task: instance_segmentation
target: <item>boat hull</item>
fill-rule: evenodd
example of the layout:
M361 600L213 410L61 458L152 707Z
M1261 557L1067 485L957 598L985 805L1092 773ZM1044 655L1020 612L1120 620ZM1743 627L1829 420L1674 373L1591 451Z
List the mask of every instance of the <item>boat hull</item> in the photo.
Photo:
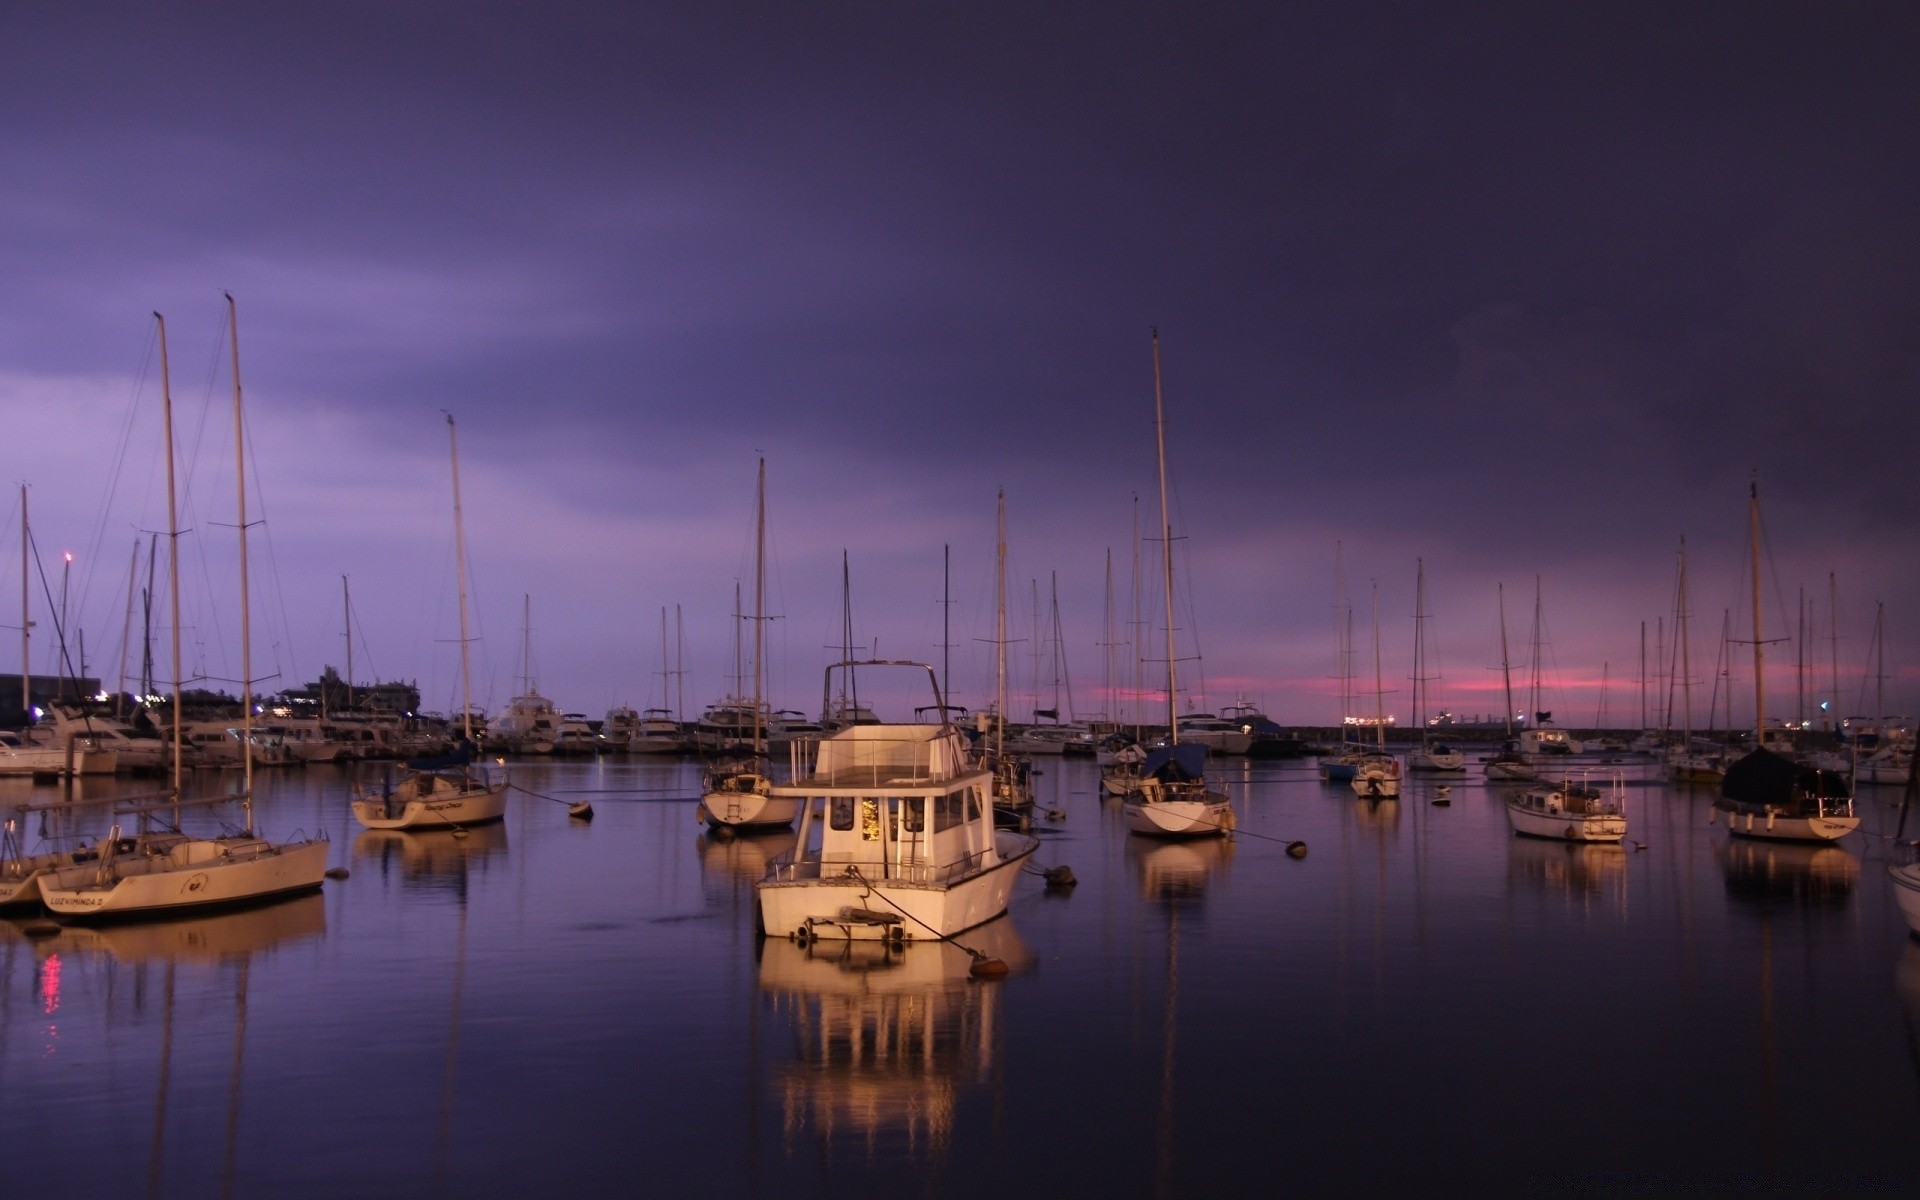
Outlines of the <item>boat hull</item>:
M1459 751L1431 749L1415 749L1408 753L1408 770L1412 772L1465 774L1466 768L1465 754Z
M1350 782L1357 772L1357 764L1354 760L1342 758L1322 758L1319 763L1320 780L1327 783Z
M1006 911L1022 865L1038 846L1037 838L1003 831L995 834L995 864L942 885L840 875L791 877L792 865L756 885L761 928L768 936L865 940L946 938L996 918Z
M1401 788L1401 776L1397 762L1390 760L1383 762L1368 760L1361 763L1348 783L1357 796L1368 799L1381 799L1398 798Z
M1123 818L1130 832L1146 836L1164 838L1224 837L1232 832L1236 821L1230 802L1223 797L1213 797L1203 800L1151 800L1137 792L1128 797L1123 807Z
M791 825L798 815L803 801L797 797L782 796L776 797L759 792L720 789L706 793L700 801L697 818L712 828L764 828Z
M1912 934L1920 936L1920 863L1909 863L1891 868L1890 875L1894 884L1895 897L1901 912Z
M79 865L44 874L39 880L42 903L57 916L79 920L145 916L218 905L234 905L320 888L325 874L330 846L322 840L281 845L244 837L240 839L194 839L177 844L165 854L139 859Z
M1618 843L1624 839L1627 829L1626 816L1619 814L1582 814L1535 808L1511 799L1506 805L1509 824L1515 833L1531 837L1572 842Z
M1724 818L1730 833L1735 836L1760 840L1792 842L1828 842L1837 840L1856 830L1861 821L1855 816L1790 816L1782 814L1715 808L1713 815Z
M389 793L356 797L351 804L354 818L362 827L370 829L440 829L484 824L504 819L508 783L504 780L490 781L484 785L466 784L441 776L424 775L406 781ZM432 781L430 787L421 788L420 780Z

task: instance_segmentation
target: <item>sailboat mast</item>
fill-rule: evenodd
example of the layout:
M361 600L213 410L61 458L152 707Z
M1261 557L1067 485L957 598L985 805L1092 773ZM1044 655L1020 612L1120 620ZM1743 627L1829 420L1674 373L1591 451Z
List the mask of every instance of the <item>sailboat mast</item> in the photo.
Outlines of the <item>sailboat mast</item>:
M1166 635L1168 745L1177 745L1177 681L1175 657L1173 560L1166 463L1164 406L1158 334L1156 328L1152 333L1152 347L1159 498L1160 496Z
M1424 655L1423 634L1424 618L1424 564L1422 558L1416 557L1416 601L1414 647L1414 672L1412 682L1412 719L1414 727L1420 732L1423 746L1426 741L1426 728L1423 718L1422 692L1424 680L1423 659Z
M1007 705L1006 636L1006 544L1004 488L997 491L996 560L996 618L995 639L996 689L994 735L994 749L996 764L1004 759L1004 735Z
M754 594L754 639L753 748L756 755L762 751L764 734L762 717L764 624L765 558L765 459L760 458L758 468L756 499L756 545Z
M470 659L467 606L468 590L457 442L457 430L452 413L446 413L450 445L458 604L461 687L461 718L463 739L470 743L473 739L470 691Z
M1375 722L1377 747L1383 754L1385 750L1384 725L1384 692L1381 657L1381 642L1378 616L1379 612L1377 580L1372 589L1373 629L1374 652L1376 671L1376 709Z
M117 674L114 707L114 714L117 718L124 716L123 703L126 692L127 657L130 652L131 626L134 596L138 580L138 540L137 535L133 542L130 559L129 582L125 612L123 619L123 634Z
M183 707L182 700L177 496L172 411L164 317L156 312L160 358L164 439L166 459L168 519L172 673L171 686L172 708L170 792L174 801L174 825L178 826L183 774Z
M30 589L29 585L30 567L28 504L28 486L23 483L20 489L21 495L22 555L21 589L22 633L21 706L23 720L29 719L31 711L30 652L30 634L31 622L29 618Z
M348 576L342 575L343 593L343 618L346 649L346 692L348 708L352 707L353 663L352 616Z
M1837 572L1829 571L1829 627L1832 705L1837 709L1839 701L1840 688L1837 649L1839 624L1837 618ZM1827 732L1834 732L1839 721L1837 710L1828 714Z
M1497 584L1497 598L1499 618L1503 681L1504 702L1505 706L1504 713L1507 739L1511 740L1513 733L1513 709L1510 670L1510 659L1504 614L1504 582Z
M1755 748L1765 747L1764 644L1762 629L1759 511L1757 496L1757 483L1750 483L1750 503L1749 524L1751 568L1751 590L1753 625L1753 646L1755 685Z
M1680 653L1681 684L1682 696L1683 748L1690 753L1691 747L1691 691L1689 625L1685 546L1685 539L1681 537L1678 555L1677 634Z
M229 323L236 445L236 480L241 613L241 628L243 808L246 835L253 833L253 756L252 751L253 709L251 662L250 596L245 469L245 440L242 410L242 392L238 347L237 308L231 293L226 293Z
M950 594L950 544L943 544L943 624L941 689L946 702L951 703L952 694L950 680L951 637L950 632L951 601ZM942 712L943 723L947 718L948 714Z

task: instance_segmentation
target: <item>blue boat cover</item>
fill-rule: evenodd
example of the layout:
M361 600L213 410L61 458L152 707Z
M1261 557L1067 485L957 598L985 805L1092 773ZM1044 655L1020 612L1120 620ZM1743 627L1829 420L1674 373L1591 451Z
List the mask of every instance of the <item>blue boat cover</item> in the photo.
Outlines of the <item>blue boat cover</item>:
M1180 743L1170 746L1163 746L1150 751L1143 766L1145 773L1164 782L1177 782L1203 779L1208 753L1207 746L1195 743Z

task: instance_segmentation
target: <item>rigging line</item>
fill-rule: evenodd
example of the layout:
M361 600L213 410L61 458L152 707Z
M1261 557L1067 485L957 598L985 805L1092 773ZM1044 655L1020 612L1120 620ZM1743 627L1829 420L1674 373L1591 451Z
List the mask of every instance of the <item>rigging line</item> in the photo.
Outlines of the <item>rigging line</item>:
M71 680L78 700L78 674L74 669L60 612L53 598L43 564L40 559L37 542L29 528L28 535L29 547L34 566L39 574L55 634L55 661L63 669L60 673L63 692L67 683Z
M158 339L157 328L149 327L146 336L146 349L119 422L119 434L110 463L107 486L101 500L98 518L88 550L88 567L83 576L81 595L83 607L92 585L95 560L100 556L109 515L112 511L130 448L134 426L139 408L139 397L145 386L153 361Z

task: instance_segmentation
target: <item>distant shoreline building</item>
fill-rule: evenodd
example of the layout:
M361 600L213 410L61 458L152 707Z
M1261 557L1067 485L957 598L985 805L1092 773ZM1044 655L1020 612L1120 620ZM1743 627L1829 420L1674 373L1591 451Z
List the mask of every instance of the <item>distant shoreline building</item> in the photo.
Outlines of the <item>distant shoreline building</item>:
M50 702L60 700L90 699L99 694L102 683L96 678L72 678L60 676L33 676L28 678L29 702L32 707L43 709ZM29 724L29 714L22 709L22 677L20 673L0 674L0 726L18 728Z

